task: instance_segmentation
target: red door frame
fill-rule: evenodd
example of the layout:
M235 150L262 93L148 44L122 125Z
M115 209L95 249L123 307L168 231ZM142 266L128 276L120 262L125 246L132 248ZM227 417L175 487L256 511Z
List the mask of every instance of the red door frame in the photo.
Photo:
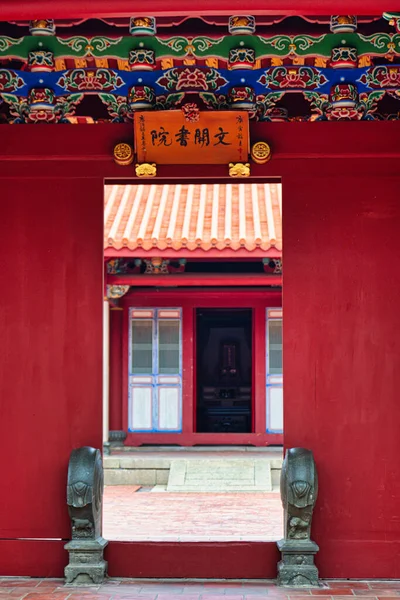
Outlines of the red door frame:
M124 297L122 303L124 311L122 377L124 393L122 401L123 427L127 433L126 446L137 446L149 444L193 446L198 444L215 445L245 445L262 446L283 444L283 434L266 434L266 388L265 307L281 306L282 298L281 291L234 289L221 289L217 291L188 289L183 292L173 289L151 290L147 289L137 289ZM195 426L196 389L195 362L196 317L195 312L197 308L252 308L254 327L258 334L253 336L254 394L253 410L254 430L247 434L226 434L196 433ZM183 354L182 409L182 433L132 433L128 431L128 404L127 400L128 380L128 351L129 309L133 306L141 307L148 306L182 306L182 342L185 350ZM255 398L261 399L256 403Z

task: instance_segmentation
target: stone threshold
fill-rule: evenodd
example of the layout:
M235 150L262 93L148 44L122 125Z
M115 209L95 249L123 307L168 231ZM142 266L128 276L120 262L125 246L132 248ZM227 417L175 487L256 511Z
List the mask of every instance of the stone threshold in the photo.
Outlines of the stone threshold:
M279 485L280 476L283 459L283 453L281 448L252 448L250 452L246 446L245 450L226 446L224 447L204 447L195 451L191 448L180 447L179 449L168 447L157 447L157 450L147 448L136 448L128 450L121 450L113 449L111 455L103 457L105 485L140 485L144 486L167 485L169 477L171 462L177 458L188 460L197 460L201 458L221 460L225 458L231 460L237 458L241 460L253 460L257 458L268 459L270 463L272 487Z

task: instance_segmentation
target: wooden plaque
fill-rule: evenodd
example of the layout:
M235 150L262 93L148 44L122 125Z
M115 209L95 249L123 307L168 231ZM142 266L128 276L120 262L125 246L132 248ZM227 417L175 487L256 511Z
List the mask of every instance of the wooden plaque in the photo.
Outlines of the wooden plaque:
M248 113L243 111L228 111L200 112L198 121L193 122L187 121L182 110L170 111L136 112L134 116L134 131L135 149L138 163L175 164L227 164L231 162L247 162L249 153L249 126Z

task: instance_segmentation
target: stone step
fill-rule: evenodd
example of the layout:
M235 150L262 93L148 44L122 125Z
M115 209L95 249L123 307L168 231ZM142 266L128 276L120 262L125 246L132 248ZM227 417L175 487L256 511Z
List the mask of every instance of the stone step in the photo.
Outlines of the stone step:
M268 459L244 459L216 458L212 459L204 458L185 460L177 459L172 461L170 471L167 488L167 492L267 492L272 491L271 467Z
M271 480L274 487L279 485L280 474L283 457L281 448L257 448L250 452L228 448L213 450L201 448L202 452L192 452L185 448L178 452L164 448L163 452L140 448L135 448L135 452L126 452L114 453L103 458L105 485L134 485L151 486L159 484L165 485L168 483L170 468L172 461L177 459L196 460L200 458L210 460L231 460L250 461L261 458L269 461L271 470ZM218 465L214 462L214 468Z
M264 447L254 446L215 445L211 446L205 446L201 445L195 446L167 446L163 445L153 446L130 446L122 445L120 446L112 446L110 450L112 454L130 453L133 454L143 454L166 453L171 454L214 453L228 452L237 454L250 453L256 453L269 454L282 453L282 446L268 446Z

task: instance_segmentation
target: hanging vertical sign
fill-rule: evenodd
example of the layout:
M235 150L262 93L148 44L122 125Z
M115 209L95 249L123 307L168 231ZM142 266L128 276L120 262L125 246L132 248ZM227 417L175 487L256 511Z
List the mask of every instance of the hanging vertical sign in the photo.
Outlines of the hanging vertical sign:
M230 162L247 162L249 153L249 124L248 113L240 111L197 112L193 120L189 120L183 111L172 111L136 112L134 116L134 131L135 149L138 163L175 164L226 164Z

